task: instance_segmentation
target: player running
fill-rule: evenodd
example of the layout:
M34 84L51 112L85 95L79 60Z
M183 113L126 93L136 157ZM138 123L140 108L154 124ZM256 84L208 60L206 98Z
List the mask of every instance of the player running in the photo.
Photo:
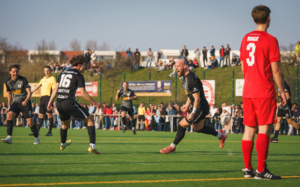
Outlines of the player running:
M274 143L278 143L278 136L281 124L280 126L280 123L282 118L285 117L288 123L292 125L294 128L298 130L299 128L298 124L293 120L290 118L292 117L291 113L292 103L290 97L291 99L291 94L289 85L284 80L284 89L287 100L287 104L285 106L281 106L281 102L277 104L278 108L277 115L277 122L275 126L275 132L274 137L270 139L270 142ZM280 92L280 90L278 90L279 97L281 95Z
M0 140L4 143L11 144L12 142L13 120L14 118L18 116L20 112L22 112L24 117L27 121L35 138L35 140L33 144L39 144L40 142L38 135L37 129L35 124L32 123L32 119L33 115L32 112L32 108L30 99L31 95L31 88L26 78L23 77L18 75L19 74L20 66L15 64L10 66L9 67L10 78L5 82L7 88L8 98L8 105L9 111L7 115L7 138Z
M189 71L184 59L180 59L176 61L175 67L177 72L178 77L182 77L182 83L183 87L188 98L185 104L181 108L182 111L186 111L189 107L193 107L192 112L180 121L178 127L177 133L175 138L172 144L165 148L159 151L163 154L167 154L176 150L176 147L179 143L185 136L186 128L193 125L196 132L199 133L209 134L217 137L220 141L219 148L223 148L226 140L227 136L222 130L217 131L209 126L204 126L204 121L205 117L209 112L209 105L205 97L203 89L202 83L198 77L194 73Z
M267 159L269 147L269 140L273 124L276 123L276 100L275 85L273 80L273 76L280 91L282 100L282 106L286 105L286 98L284 90L282 74L279 63L280 59L280 53L277 39L266 32L270 24L270 16L271 10L262 4L253 8L252 13L253 20L257 25L256 30L253 31L245 35L241 43L240 54L241 63L245 81L243 89L243 98L244 120L245 129L242 141L242 148L245 168L243 169L245 178L254 177L256 179L281 179L281 177L273 174L267 169L266 161ZM258 159L258 166L254 176L253 168L251 163L251 159L254 143L254 139L257 127L258 126L258 133L256 141L256 147Z
M47 110L47 106L50 99L51 93L52 91L55 87L56 83L56 79L52 76L51 75L51 68L48 66L47 65L44 69L45 77L44 77L40 80L39 84L36 88L31 91L32 94L41 87L42 87L41 94L39 110L39 116L37 129L39 133L39 131L42 125L44 118L46 112L49 120L49 126L48 133L44 136L52 136L53 120L52 110ZM51 103L51 106L53 106L53 103ZM31 134L30 134L28 135L33 135Z
M122 97L121 114L123 126L123 133L125 132L126 128L126 118L125 116L127 111L129 116L130 122L129 126L131 126L133 134L136 135L135 127L134 122L134 117L132 101L137 99L137 97L133 91L129 89L128 88L128 84L125 80L123 83L123 88L122 90L118 90L116 96L116 101L118 101L120 97Z
M83 75L80 73L83 73L85 69L86 57L78 55L72 58L71 63L74 69L67 70L60 74L57 80L56 86L52 94L47 107L48 111L52 110L52 103L58 92L58 95L56 105L62 122L62 126L60 131L61 137L61 143L60 150L64 150L67 146L71 145L72 141L70 140L66 141L67 137L67 131L70 124L70 118L71 116L78 120L84 121L88 124L87 127L88 132L90 141L90 146L88 149L89 152L97 154L101 154L97 150L95 145L96 137L93 117L89 113L89 112L75 101L75 93L79 86L80 91L85 99L96 106L100 106L100 103L95 102L88 94L85 89L85 81Z

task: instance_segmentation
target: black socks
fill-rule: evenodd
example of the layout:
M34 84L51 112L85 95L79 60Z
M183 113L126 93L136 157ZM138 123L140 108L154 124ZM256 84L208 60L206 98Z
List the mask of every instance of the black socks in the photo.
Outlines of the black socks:
M87 128L90 141L91 144L95 144L96 138L95 130L95 126L88 126Z
M66 142L67 136L67 130L69 129L65 129L65 130L61 128L60 131L61 139L61 143L65 144L64 143Z
M175 139L174 139L173 143L176 145L184 138L186 129L184 128L180 125L178 125L178 128Z
M12 136L13 126L13 120L7 120L7 135Z
M204 127L200 130L196 132L198 133L211 134L211 135L216 136L218 135L218 132L216 130L209 126L202 126Z

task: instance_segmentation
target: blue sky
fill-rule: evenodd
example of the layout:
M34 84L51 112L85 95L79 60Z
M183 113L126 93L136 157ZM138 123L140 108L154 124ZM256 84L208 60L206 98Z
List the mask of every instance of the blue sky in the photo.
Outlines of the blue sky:
M299 7L300 9L300 0L246 0L230 0L222 1L216 0L212 1L206 0L154 0L150 1L138 0L49 0L0 0L0 37L6 38L9 43L13 44L17 43L25 49L36 49L37 43L44 39L48 42L55 41L57 50L70 50L70 42L74 39L80 40L83 51L88 40L96 40L99 46L105 41L109 46L111 50L119 50L129 47L133 49L138 48L143 52L150 47L157 52L160 48L169 49L181 49L184 44L189 49L213 45L218 49L222 45L230 44L233 50L239 49L242 36L256 28L251 16L251 11L254 6L261 4L267 5L271 10L271 25L268 32L278 38L280 45L288 46L300 40Z

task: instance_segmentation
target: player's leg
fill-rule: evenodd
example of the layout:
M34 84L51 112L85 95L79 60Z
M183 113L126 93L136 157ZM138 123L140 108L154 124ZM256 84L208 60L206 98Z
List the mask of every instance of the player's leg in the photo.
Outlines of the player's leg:
M288 123L292 125L296 130L299 130L299 126L295 121L290 118L288 118L286 119Z
M62 120L62 126L60 130L61 142L60 150L64 151L63 150L68 146L71 145L72 141L71 140L67 140L67 132L70 125L70 115L69 117L68 114L65 113L62 117L61 113L60 113ZM69 119L67 119L68 117Z
M48 113L46 113L48 117L49 123L49 128L47 134L44 136L52 136L52 130L54 122L53 121L53 117L52 112L48 111L46 112Z
M92 115L90 115L84 120L87 124L87 128L90 142L90 145L88 149L89 152L97 154L101 154L99 153L101 152L97 151L95 143L96 141L96 136L94 123L94 119Z
M125 112L124 107L121 107L121 119L123 126L123 134L125 132L127 127L126 126L126 116L125 118L126 114L126 110Z
M270 142L277 143L278 141L278 137L280 129L281 124L280 124L282 117L277 117L277 123L275 125L275 130L274 137L272 138L270 138ZM278 112L280 112L279 110Z
M197 133L202 133L215 136L220 140L220 143L219 148L223 148L225 143L226 138L227 140L227 135L225 132L224 134L222 130L217 131L213 128L210 126L204 126L204 123L205 119L201 119L198 123L193 124L194 128Z
M10 144L12 143L12 139L13 123L13 119L18 115L15 112L11 111L12 107L11 105L10 111L7 114L7 136L5 139L1 139L1 141L4 143Z
M174 152L176 149L176 147L184 137L185 136L186 128L190 126L191 125L184 117L179 123L178 127L174 141L170 145L165 148L160 150L160 153L165 154L169 154L167 153Z
M132 129L133 134L136 135L135 127L134 122L134 117L132 112L131 115L129 113L130 125Z
M35 140L33 144L40 144L40 142L37 129L36 125L34 124L32 118L28 117L30 118L26 118L27 123L29 126L31 130L33 135L35 138Z

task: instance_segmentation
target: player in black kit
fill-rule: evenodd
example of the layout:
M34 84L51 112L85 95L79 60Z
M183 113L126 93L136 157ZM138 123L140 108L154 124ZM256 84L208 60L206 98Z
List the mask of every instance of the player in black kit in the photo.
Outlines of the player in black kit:
M11 65L9 68L10 77L5 83L7 88L8 98L8 105L9 111L7 115L7 138L0 140L4 143L11 144L12 142L13 120L21 111L23 114L24 118L26 118L27 122L30 127L33 134L35 138L34 144L39 144L40 142L38 135L37 129L35 124L32 123L32 119L33 115L32 112L32 108L30 99L31 95L31 89L26 78L23 77L18 75L20 69L20 65Z
M186 103L181 108L182 111L186 111L190 107L192 106L192 112L189 114L179 122L177 133L175 139L172 144L163 149L159 150L163 154L167 154L175 151L178 144L184 137L187 127L193 125L196 132L201 133L213 135L217 137L220 141L219 148L223 148L227 135L222 130L216 131L212 127L208 126L204 126L204 121L205 117L209 112L209 105L205 97L203 89L202 83L198 77L194 73L189 71L184 59L180 59L176 61L175 67L177 72L178 77L182 77L182 83L183 87L188 98Z
M61 137L61 143L60 150L63 150L73 142L70 140L66 141L67 137L67 131L70 124L70 118L71 116L78 120L82 120L86 122L90 141L90 146L88 149L89 152L97 154L101 154L97 150L95 145L96 137L94 124L94 120L87 110L77 103L75 99L75 93L79 86L80 91L85 99L96 106L100 106L100 103L95 102L88 94L85 89L85 81L83 75L81 74L85 69L86 57L78 55L72 58L71 62L73 69L62 72L59 76L57 80L56 86L53 92L49 101L47 109L52 111L52 103L57 93L58 94L56 106L60 116L62 123L62 127L60 131Z
M292 105L291 98L291 94L289 85L284 80L284 89L287 100L287 104L285 106L281 106L281 102L277 104L278 108L277 115L277 122L275 126L275 133L273 138L269 138L271 139L269 141L273 143L278 143L278 137L281 124L280 123L282 118L285 117L289 125L290 123L294 128L298 130L299 129L299 125L292 119L290 118L292 117L291 112ZM278 91L279 97L280 95L280 91ZM280 96L279 99L281 99Z
M137 99L137 97L133 91L129 89L128 88L128 84L125 80L123 83L123 88L122 90L118 90L116 96L116 101L118 101L120 97L122 97L121 114L123 126L123 133L125 132L126 126L126 118L125 116L127 111L129 116L130 122L130 126L132 127L132 131L134 135L136 135L134 122L134 118L132 102L133 99Z

